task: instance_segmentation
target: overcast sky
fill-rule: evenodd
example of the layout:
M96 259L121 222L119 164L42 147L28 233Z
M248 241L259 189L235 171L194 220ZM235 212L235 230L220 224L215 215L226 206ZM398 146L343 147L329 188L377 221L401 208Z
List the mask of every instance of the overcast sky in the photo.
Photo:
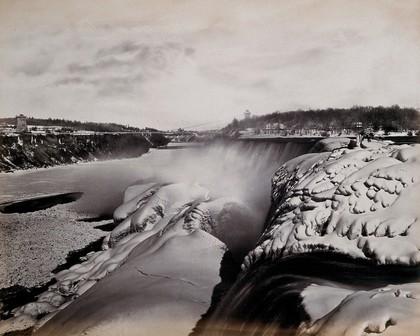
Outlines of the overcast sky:
M286 110L361 105L393 105L419 107L420 49L420 0L385 1L319 0L228 1L202 0L186 1L166 0L128 1L82 0L78 1L0 0L0 115L13 116L20 113L35 117L110 122L167 129L182 127L213 128L223 126L235 117L241 117L246 109L257 115Z

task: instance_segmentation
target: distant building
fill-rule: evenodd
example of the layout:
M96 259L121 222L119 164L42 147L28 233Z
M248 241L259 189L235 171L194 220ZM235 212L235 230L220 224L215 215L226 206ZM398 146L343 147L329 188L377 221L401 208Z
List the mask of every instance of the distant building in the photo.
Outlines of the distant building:
M362 129L363 127L363 123L361 122L356 122L353 124L356 129Z
M269 123L265 125L264 133L267 134L271 134L283 136L287 135L287 128L284 124L278 123Z
M239 131L239 134L244 137L248 136L252 136L256 134L256 132L255 128L248 128L245 130Z
M246 110L246 112L244 112L244 118L246 119L250 119L251 118L251 114L249 110Z
M16 132L19 133L26 132L27 130L27 117L22 114L16 116Z

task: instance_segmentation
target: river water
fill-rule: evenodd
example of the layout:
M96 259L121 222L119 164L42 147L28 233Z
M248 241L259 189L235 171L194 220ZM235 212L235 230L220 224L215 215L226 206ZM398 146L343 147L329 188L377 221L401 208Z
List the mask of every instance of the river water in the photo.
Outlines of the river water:
M71 206L77 210L86 211L99 216L108 213L121 203L123 193L126 187L138 180L146 177L150 177L157 171L164 169L170 162L173 155L172 151L181 151L191 149L187 147L183 149L175 149L161 150L151 149L149 153L137 158L81 163L73 165L59 166L42 169L33 169L25 171L17 171L13 173L0 173L0 187L1 191L0 202L12 201L24 198L70 192L84 192L83 197Z

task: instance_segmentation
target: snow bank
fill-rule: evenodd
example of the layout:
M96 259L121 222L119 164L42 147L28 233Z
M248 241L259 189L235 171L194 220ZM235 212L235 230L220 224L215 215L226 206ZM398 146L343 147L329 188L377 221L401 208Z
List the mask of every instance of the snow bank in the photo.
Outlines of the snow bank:
M358 147L354 149L340 148L331 153L309 154L289 161L277 171L272 181L272 201L275 206L267 228L258 245L245 259L242 269L246 269L261 257L273 259L295 254L318 251L333 251L359 258L372 260L380 264L395 264L414 265L420 261L420 229L419 225L420 209L416 203L420 196L420 145L396 146L376 143L369 148L362 149Z

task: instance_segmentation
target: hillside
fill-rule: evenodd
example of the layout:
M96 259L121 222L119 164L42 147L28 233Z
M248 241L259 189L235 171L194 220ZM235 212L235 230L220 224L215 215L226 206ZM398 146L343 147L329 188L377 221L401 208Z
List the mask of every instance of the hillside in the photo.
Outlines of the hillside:
M302 111L303 110L284 112L275 112L267 115L257 116L247 119L239 120L235 119L223 129L226 133L252 128L259 130L263 130L267 124L280 123L284 125L288 130L301 129L313 129L338 132L344 130L353 130L357 128L369 128L375 131L382 129L387 132L406 130L419 130L420 116L418 111L413 108L402 108L397 105L389 107L355 106L349 109L344 109L332 108Z

